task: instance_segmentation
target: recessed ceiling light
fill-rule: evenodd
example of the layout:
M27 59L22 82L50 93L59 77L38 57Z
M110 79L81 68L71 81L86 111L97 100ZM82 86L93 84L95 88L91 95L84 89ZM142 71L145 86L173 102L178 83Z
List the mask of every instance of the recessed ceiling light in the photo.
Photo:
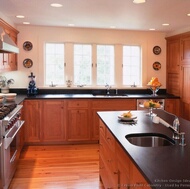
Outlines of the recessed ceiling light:
M68 26L72 27L76 25L74 24L70 23L72 24L68 24Z
M165 26L169 26L169 24L167 23L165 23L161 25Z
M29 22L23 22L23 24L28 25L31 23Z
M62 4L54 3L52 3L51 6L57 8L59 8L63 6Z
M190 13L188 13L187 16L190 16Z
M24 18L26 17L22 15L18 15L15 17L20 18Z
M156 30L153 28L148 29L151 31L152 31Z
M144 3L147 1L145 0L133 0L133 3L137 4Z

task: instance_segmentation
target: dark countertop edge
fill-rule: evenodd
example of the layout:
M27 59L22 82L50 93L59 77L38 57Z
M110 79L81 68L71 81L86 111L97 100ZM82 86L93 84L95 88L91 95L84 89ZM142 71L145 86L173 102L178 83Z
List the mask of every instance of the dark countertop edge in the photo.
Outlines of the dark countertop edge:
M118 95L116 96L106 96L106 90L104 89L38 89L38 93L37 95L29 96L27 94L27 89L10 89L10 92L17 93L17 99L20 99L19 96L22 98L29 99L58 99L77 98L81 99L82 98L87 99L85 98L94 99L134 99L132 98L139 99L172 99L181 98L178 96L173 95L167 93L166 89L160 89L157 96L152 96L151 90L147 89L137 89L131 88L133 89L125 89L127 90L122 89L118 89ZM114 95L115 93L115 89L111 89L109 94Z
M33 96L29 96L21 94L17 94L17 98L22 99L22 98L27 99L31 99L29 100L36 99L178 99L181 97L177 96L171 95L168 94L155 96L147 95L136 94L125 96L95 96L91 94L41 94Z
M17 94L16 101L14 101L18 104L22 103L25 100L29 100L46 99L179 99L180 97L168 94L155 96L147 95L136 94L127 96L111 97L113 96L106 97L108 96L97 97L90 94L44 94L33 96L28 96L25 94Z

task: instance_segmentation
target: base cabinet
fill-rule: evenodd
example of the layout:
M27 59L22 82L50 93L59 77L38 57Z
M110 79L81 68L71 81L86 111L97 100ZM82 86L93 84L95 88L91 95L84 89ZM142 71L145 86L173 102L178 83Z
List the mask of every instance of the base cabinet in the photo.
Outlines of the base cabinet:
M118 174L116 161L115 146L115 140L109 131L105 128L103 128L104 132L101 131L100 135L100 175L105 188L112 189L113 187L113 189L118 187ZM102 127L105 127L103 123L101 121L101 129L102 131Z
M137 189L135 188L144 189L151 189L151 188L145 179L130 159L128 155L125 152L120 145L113 136L101 120L99 120L100 132L100 162L99 166L100 174L100 178L104 185L105 189Z
M65 101L63 100L44 100L42 103L42 126L41 126L43 131L42 136L42 141L45 142L52 142L50 143L57 142L62 142L66 140L66 135L65 116Z
M25 108L24 117L25 123L24 127L25 133L25 142L28 143L37 143L41 142L41 126L40 122L41 118L41 105L40 100L25 100L24 103L24 110Z
M83 141L90 140L90 132L89 113L89 104L88 100L71 100L67 101L67 137L68 141Z

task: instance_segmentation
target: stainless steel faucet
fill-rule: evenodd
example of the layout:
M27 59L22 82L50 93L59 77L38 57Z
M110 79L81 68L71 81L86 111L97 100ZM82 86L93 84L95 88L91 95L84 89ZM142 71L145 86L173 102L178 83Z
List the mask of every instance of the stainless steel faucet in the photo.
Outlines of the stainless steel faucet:
M106 94L109 95L110 93L110 91L111 85L110 85L106 83L105 88L106 86L107 92Z
M173 139L178 139L176 140L180 139L180 141L179 145L183 146L187 145L185 143L185 134L184 132L180 132L180 125L179 118L175 115L164 110L167 114L173 115L175 118L173 122L173 126L172 127L169 123L167 126L168 127L171 129L172 129L173 133Z
M178 117L175 116L175 118L173 122L173 127L171 127L174 132L173 133L173 138L175 139L179 139L180 137L180 125Z

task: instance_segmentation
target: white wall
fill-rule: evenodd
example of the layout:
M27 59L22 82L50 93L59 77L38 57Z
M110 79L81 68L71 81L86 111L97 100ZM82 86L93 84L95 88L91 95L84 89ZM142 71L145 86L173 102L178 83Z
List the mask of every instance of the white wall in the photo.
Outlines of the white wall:
M100 29L78 28L56 27L51 27L31 26L19 25L16 29L20 32L18 36L18 45L20 49L20 52L18 56L18 71L10 72L5 74L7 77L15 79L15 84L11 87L16 88L26 88L28 85L28 76L32 71L37 76L36 81L38 88L43 88L43 63L44 59L43 48L44 42L64 42L69 44L76 43L106 44L115 44L117 49L116 54L119 50L119 47L123 44L134 44L141 45L143 49L143 85L145 86L152 77L158 77L160 82L162 83L162 88L166 88L166 46L165 33L157 32L153 31L151 32L135 31ZM27 58L33 59L33 67L28 69L23 66L23 60ZM30 41L33 45L33 50L26 52L28 51L23 50L23 43L26 41ZM152 50L155 45L162 47L162 51L160 55L154 55ZM161 70L156 71L152 68L152 64L156 61L160 62L162 66ZM116 74L119 78L121 69L117 69ZM122 60L117 59L118 62Z

